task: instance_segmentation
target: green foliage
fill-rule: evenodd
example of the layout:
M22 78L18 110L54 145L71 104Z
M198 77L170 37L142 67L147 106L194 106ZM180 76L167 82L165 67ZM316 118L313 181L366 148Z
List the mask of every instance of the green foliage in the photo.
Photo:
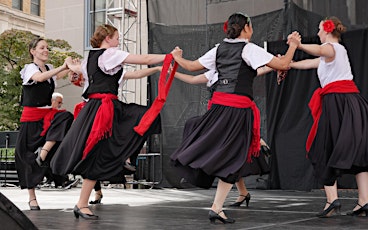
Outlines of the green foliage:
M20 123L19 121L22 109L19 105L22 86L22 81L19 72L24 66L24 65L32 62L28 49L28 45L32 39L37 36L28 31L13 29L10 30L7 30L0 34L0 131L17 130ZM50 51L49 54L49 63L56 67L62 65L67 56L71 56L75 58L81 58L81 56L74 52L70 51L72 47L68 43L67 41L58 39L54 40L50 39L45 39L48 43Z

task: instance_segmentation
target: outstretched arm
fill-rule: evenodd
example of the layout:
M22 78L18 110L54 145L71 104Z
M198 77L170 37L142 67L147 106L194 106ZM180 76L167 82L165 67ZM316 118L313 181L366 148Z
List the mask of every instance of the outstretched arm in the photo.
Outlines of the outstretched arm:
M296 69L311 69L318 68L319 62L320 62L320 58L315 58L313 59L307 59L295 62L290 63L290 67Z
M263 67L259 67L257 70L257 76L260 76L268 73L273 71L273 69L267 66L261 66Z
M146 65L150 65L159 63L163 61L166 55L162 54L129 54L126 58L123 63L135 64Z
M321 45L313 44L300 44L297 48L311 55L316 56L321 56L329 58L333 58L335 56L335 52L333 46L330 44Z
M153 74L157 72L161 71L162 67L160 66L155 66L157 67L147 68L130 72L126 72L124 76L124 79L137 79L145 77Z
M287 70L289 69L289 65L292 59L297 48L300 44L301 39L299 34L298 32L294 32L288 36L288 39L287 43L289 44L289 47L286 53L286 54L281 57L273 57L269 63L268 62L267 66L273 68L271 69L283 70Z
M178 64L179 65L183 68L189 71L196 71L205 69L204 66L202 66L198 60L198 59L193 61L185 59L182 56L182 50L178 47L177 47L171 52L173 56L173 57Z
M202 74L194 76L177 72L176 71L175 76L176 78L184 82L191 84L198 84L207 83L208 81L208 80L205 75L206 74Z
M45 72L38 72L34 74L31 78L33 80L38 82L42 82L47 80L51 78L56 75L57 77L57 79L59 79L67 75L68 71L68 67L67 66L65 61L63 65L53 69L49 70Z

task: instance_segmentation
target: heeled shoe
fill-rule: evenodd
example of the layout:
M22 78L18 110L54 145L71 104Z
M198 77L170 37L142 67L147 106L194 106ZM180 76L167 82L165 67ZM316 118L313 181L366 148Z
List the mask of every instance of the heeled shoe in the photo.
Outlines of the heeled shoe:
M98 216L93 214L82 213L81 210L81 209L88 208L90 207L86 207L78 208L78 207L76 204L73 210L75 216L78 220L79 216L80 216L85 219L89 219L94 220L98 219Z
M93 201L90 201L89 204L100 204L103 197L103 195L102 194L98 194L99 196L99 198Z
M358 202L357 204L359 207L360 205L360 208L354 211L349 212L345 215L352 216L361 216L368 217L368 203L363 206L361 206Z
M235 223L235 220L231 218L227 217L226 219L220 216L219 213L224 212L225 215L227 216L225 212L223 211L219 211L221 212L217 213L212 210L210 210L209 213L209 219L211 223L211 224L215 224L216 219L221 221L224 224L230 224Z
M328 208L325 209L320 212L321 213L316 214L317 217L322 218L329 217L335 212L336 214L340 214L341 202L337 199L331 203L327 202L329 204Z
M33 199L28 202L30 209L31 210L35 211L36 210L40 210L40 207L37 205L32 206L31 203L32 201L36 201L36 199Z
M247 195L238 195L243 197L245 198L241 201L236 202L228 206L235 207L240 207L244 202L245 200L246 204L246 207L250 206L249 205L250 200L251 196L249 192Z

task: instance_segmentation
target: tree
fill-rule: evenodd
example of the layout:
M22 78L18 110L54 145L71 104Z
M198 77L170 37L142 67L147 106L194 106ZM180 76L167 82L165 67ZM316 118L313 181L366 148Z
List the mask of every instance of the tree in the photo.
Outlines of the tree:
M14 29L3 31L0 37L0 131L17 130L19 126L20 122L19 122L22 109L20 105L20 99L22 88L22 81L19 73L25 64L33 62L32 61L28 51L28 44L37 36L28 31ZM69 56L81 58L80 54L70 51L71 47L67 41L58 39L54 40L44 38L48 43L50 51L49 56L49 63L55 66L59 66L63 64L65 58Z

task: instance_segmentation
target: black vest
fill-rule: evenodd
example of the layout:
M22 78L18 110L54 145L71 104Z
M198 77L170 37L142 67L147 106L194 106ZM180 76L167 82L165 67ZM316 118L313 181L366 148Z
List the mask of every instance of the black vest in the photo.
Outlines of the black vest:
M23 85L22 87L21 104L23 106L36 107L50 106L53 92L54 92L55 86L54 80L50 77L50 82L46 80L47 81L39 82L35 82L34 84L28 85ZM46 69L49 70L49 68L46 64Z
M82 96L87 99L89 94L98 93L110 93L116 95L118 94L118 90L119 84L118 82L123 72L123 68L113 75L106 74L99 68L98 63L98 57L107 49L102 49L98 50L92 50L89 52L87 64L87 69L89 85L88 87Z
M216 65L218 73L218 79L216 89L216 91L221 92L230 93L247 96L253 99L253 83L254 79L257 75L257 71L248 66L242 58L242 51L246 43L244 42L230 43L226 42L222 42L218 47L216 55Z

